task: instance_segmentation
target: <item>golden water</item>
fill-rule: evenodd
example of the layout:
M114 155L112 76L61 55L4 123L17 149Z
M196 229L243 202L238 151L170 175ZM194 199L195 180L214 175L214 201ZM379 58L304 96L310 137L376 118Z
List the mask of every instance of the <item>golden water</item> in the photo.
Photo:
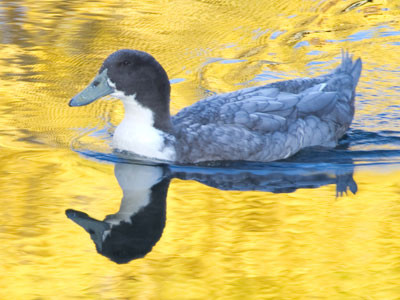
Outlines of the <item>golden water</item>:
M173 113L206 96L209 92L225 92L274 80L273 73L282 79L323 73L337 65L341 48L348 49L365 63L359 86L354 128L374 132L389 131L397 135L400 131L400 1L300 1L168 0L150 1L22 1L3 1L0 5L0 148L0 187L2 203L0 213L0 299L400 299L400 170L398 163L356 168L354 178L358 185L358 194L335 198L335 185L329 185L314 189L300 189L293 193L221 191L193 181L172 180L168 195L167 223L162 238L147 256L124 265L118 265L98 254L88 235L65 216L64 211L69 208L85 211L99 219L118 210L122 193L113 174L113 165L84 158L70 149L78 136L93 128L106 128L108 122L117 124L124 113L121 104L114 101L100 101L79 109L67 107L68 100L90 81L107 55L120 48L140 49L153 54L165 68L172 80L172 105ZM362 148L399 150L399 144L382 146L371 144Z

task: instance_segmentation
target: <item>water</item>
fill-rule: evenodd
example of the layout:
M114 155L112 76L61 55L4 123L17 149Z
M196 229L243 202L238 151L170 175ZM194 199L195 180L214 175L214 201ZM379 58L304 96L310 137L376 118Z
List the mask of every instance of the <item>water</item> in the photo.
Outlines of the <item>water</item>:
M0 299L394 299L399 299L400 215L400 109L399 1L181 1L100 1L84 3L80 1L3 1L0 5L0 112L1 181L2 203L0 229ZM76 109L68 107L67 102L91 80L105 57L119 48L141 49L154 55L167 70L172 84L172 111L176 112L206 96L283 79L322 74L339 64L341 48L363 59L363 71L357 91L356 114L351 129L336 149L304 151L285 161L264 164L250 163L225 166L138 166L128 157L118 158L109 147L110 135L123 116L123 106L117 101L101 101ZM96 231L109 230L106 223L128 217L135 226L121 233L121 239L113 246L96 244ZM133 213L146 203L145 190L157 200L142 210L142 216L117 214L121 205ZM92 230L92 237L80 227L76 216L89 220L87 216L100 221Z

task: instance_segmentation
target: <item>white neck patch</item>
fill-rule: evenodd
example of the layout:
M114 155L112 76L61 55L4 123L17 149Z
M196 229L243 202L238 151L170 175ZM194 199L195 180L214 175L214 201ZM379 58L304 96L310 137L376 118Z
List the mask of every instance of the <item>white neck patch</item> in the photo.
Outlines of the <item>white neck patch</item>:
M154 127L154 117L153 113L150 109L143 106L136 100L136 95L127 96L121 91L115 90L115 92L111 95L122 100L125 110L124 120L119 124L114 133L112 144L112 147L121 150L125 150L146 157L169 161L174 161L176 156L174 147L165 145L165 133L159 130ZM110 86L115 87L115 85L108 79Z

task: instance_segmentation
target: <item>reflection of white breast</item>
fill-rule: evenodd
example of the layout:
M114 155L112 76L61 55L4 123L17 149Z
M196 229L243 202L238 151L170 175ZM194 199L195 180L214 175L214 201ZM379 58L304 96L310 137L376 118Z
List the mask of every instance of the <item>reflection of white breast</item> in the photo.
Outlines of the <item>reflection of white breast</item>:
M120 209L117 214L108 215L105 220L107 222L112 225L117 225L123 221L129 223L131 222L131 217L137 213L150 203L151 188L162 180L163 172L161 167L127 164L116 164L115 169L115 175L123 192L123 197L121 203Z
M153 114L151 110L141 105L136 101L135 96L126 96L119 92L116 92L114 96L120 97L124 104L125 112L125 117L115 130L112 143L112 147L121 150L125 150L145 157L154 158L171 161L175 160L175 150L171 147L166 147L165 144L164 133L154 127L154 121Z
M122 190L124 194L129 193L133 193L138 190L151 189L155 185L161 181L163 177L163 172L161 167L157 166L153 166L133 164L124 164L120 163L115 165L115 175Z

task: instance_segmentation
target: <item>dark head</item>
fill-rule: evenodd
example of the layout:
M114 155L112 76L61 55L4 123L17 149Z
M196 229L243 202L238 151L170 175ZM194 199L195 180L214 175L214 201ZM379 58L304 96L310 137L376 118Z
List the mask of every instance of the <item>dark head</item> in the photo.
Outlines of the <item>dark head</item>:
M122 49L111 54L103 63L97 75L91 83L81 92L71 99L69 106L81 106L86 105L102 97L110 94L119 98L124 101L128 101L133 96L139 104L153 111L155 120L169 119L170 84L167 74L161 65L148 53L136 50ZM157 127L163 127L164 123L159 126L155 125Z

